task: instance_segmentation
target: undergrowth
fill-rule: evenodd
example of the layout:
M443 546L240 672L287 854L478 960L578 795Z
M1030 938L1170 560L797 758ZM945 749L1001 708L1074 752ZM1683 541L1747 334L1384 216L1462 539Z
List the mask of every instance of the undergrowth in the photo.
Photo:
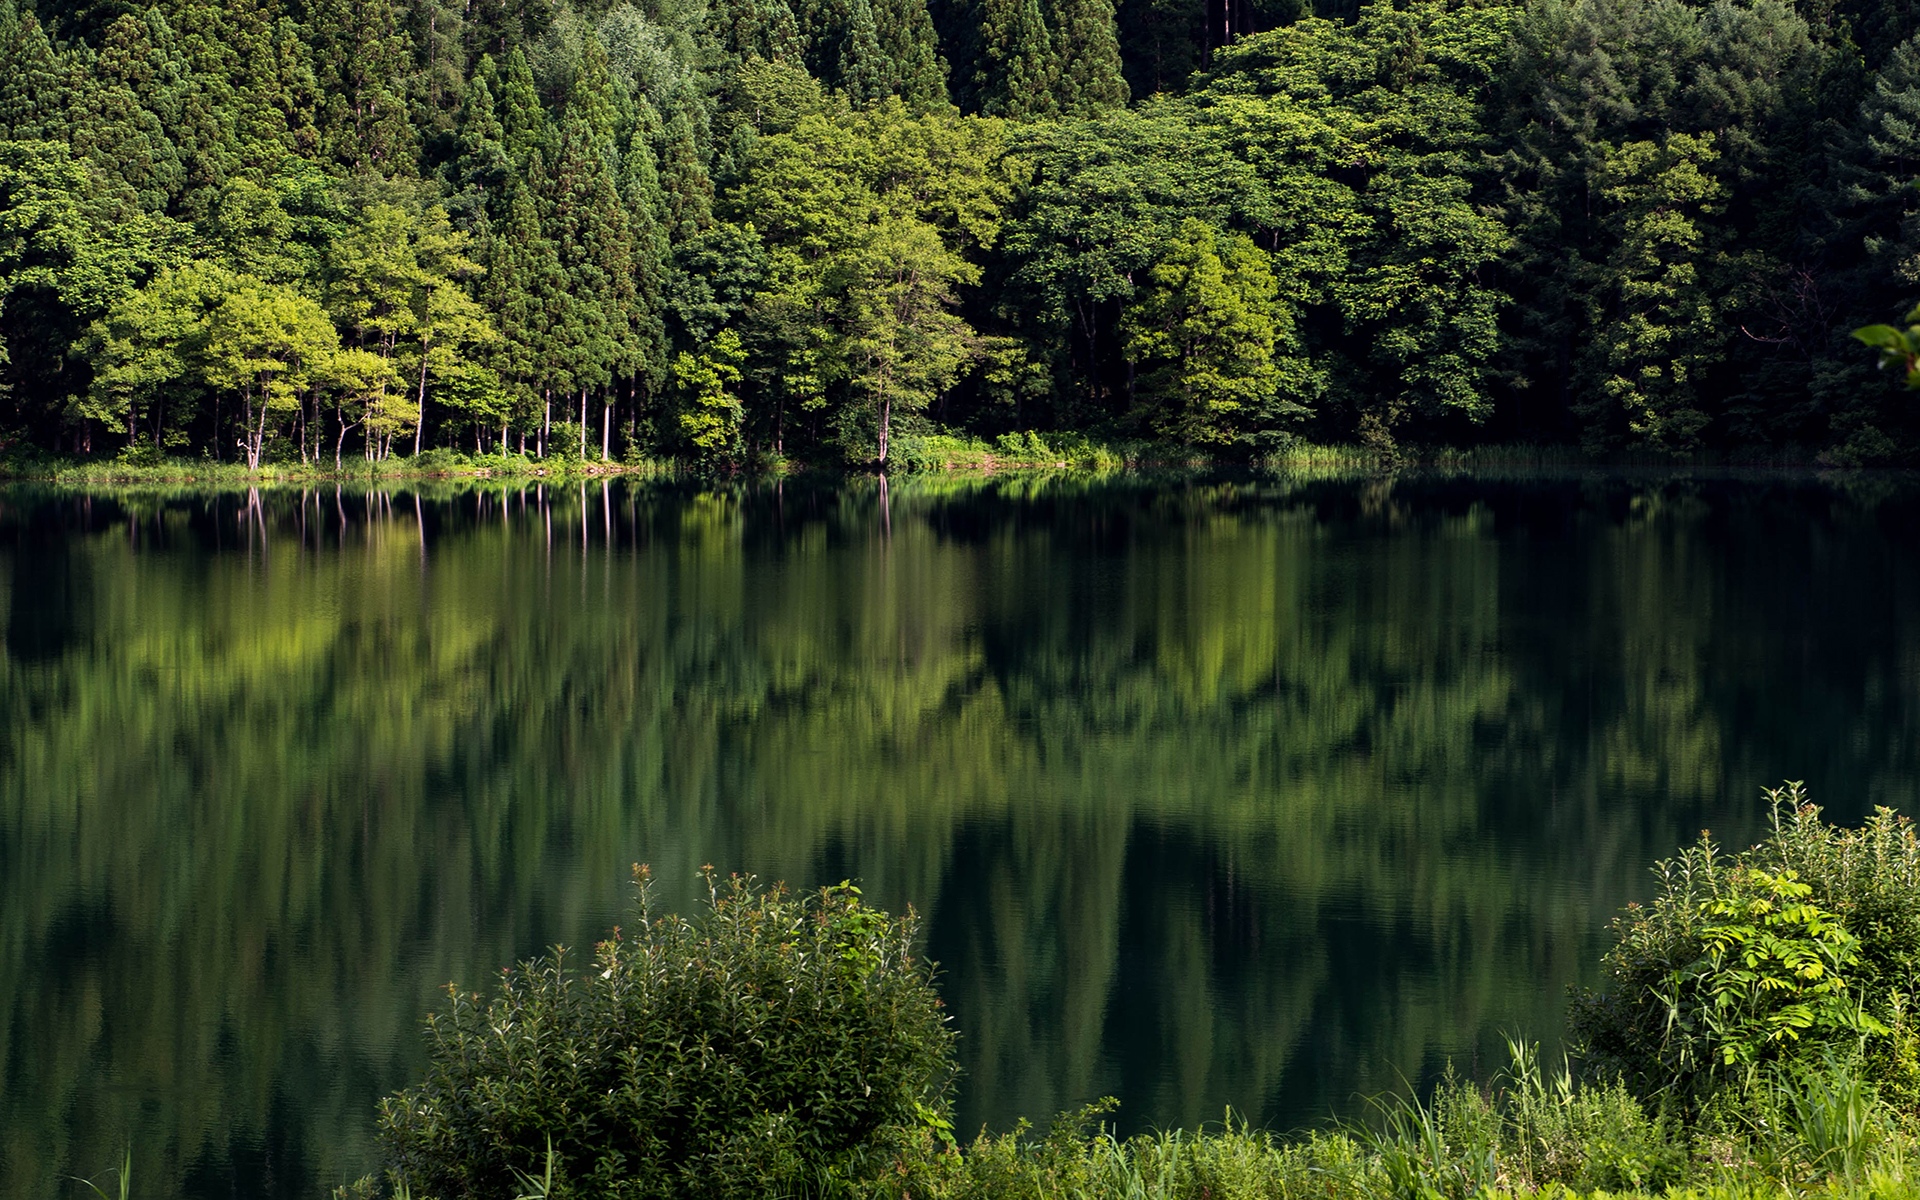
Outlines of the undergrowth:
M1908 820L1882 808L1855 830L1828 825L1797 782L1769 791L1775 818L1767 841L1731 854L1705 839L1655 867L1656 897L1621 918L1604 964L1608 990L1577 999L1568 1041L1577 1054L1548 1066L1533 1043L1510 1039L1508 1067L1484 1082L1446 1074L1431 1094L1379 1097L1363 1120L1281 1137L1229 1114L1218 1127L1121 1137L1107 1123L1111 1100L1064 1115L1042 1134L1029 1125L959 1144L948 1123L952 1061L930 967L910 954L911 929L867 908L848 887L797 899L738 880L713 895L700 925L643 914L633 934L604 944L592 970L577 974L556 954L508 975L494 999L455 996L433 1028L435 1069L427 1083L388 1100L382 1116L393 1167L384 1187L396 1199L818 1197L822 1200L1432 1200L1653 1196L1693 1200L1818 1196L1920 1200L1910 1164L1920 1143L1920 1045L1910 1013L1920 958L1920 842ZM384 1185L369 1177L339 1195L375 1197Z

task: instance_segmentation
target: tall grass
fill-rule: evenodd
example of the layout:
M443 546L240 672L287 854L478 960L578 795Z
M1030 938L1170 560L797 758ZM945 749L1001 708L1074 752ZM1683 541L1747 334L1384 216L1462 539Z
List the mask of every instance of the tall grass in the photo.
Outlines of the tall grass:
M84 1178L74 1177L75 1182L80 1183L100 1200L129 1200L131 1195L132 1159L130 1146L124 1152L121 1165L114 1170L115 1180L115 1192L109 1193L93 1180Z

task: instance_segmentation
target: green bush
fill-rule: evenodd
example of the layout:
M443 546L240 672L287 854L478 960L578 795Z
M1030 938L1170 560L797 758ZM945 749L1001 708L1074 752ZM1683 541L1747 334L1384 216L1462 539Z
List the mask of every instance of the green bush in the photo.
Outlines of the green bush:
M932 966L912 953L915 919L895 920L863 904L858 889L845 884L800 897L737 876L721 884L708 870L708 909L699 922L653 913L644 869L635 868L640 907L635 928L600 944L590 970L577 970L559 949L507 972L492 1000L451 990L449 1007L429 1021L432 1063L427 1081L384 1101L379 1124L396 1182L425 1197L520 1196L526 1178L552 1178L552 1196L733 1198L836 1193L892 1168L901 1146L948 1135L951 1035L932 985Z
M1837 1055L1876 1061L1890 1096L1911 1099L1920 1091L1908 1011L1920 964L1920 849L1909 821L1882 807L1856 831L1828 825L1796 781L1766 792L1774 808L1770 838L1739 854L1722 854L1707 838L1656 867L1661 886L1654 900L1615 921L1616 942L1603 961L1608 989L1576 998L1570 1017L1570 1036L1592 1077L1621 1079L1640 1096L1669 1091L1693 1107L1729 1082L1748 1087L1774 1074Z
M404 468L411 472L430 474L453 473L471 469L471 465L467 457L458 451L446 448L431 448L404 460Z

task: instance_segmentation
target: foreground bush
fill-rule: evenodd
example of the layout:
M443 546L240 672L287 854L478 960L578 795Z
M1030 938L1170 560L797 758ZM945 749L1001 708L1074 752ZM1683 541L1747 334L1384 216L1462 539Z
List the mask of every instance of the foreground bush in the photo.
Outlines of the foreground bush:
M1657 866L1661 889L1652 902L1615 922L1617 942L1604 961L1607 989L1577 999L1570 1017L1570 1041L1582 1053L1589 1078L1623 1080L1641 1097L1666 1096L1695 1109L1726 1087L1749 1092L1774 1074L1832 1060L1868 1059L1887 1099L1910 1115L1920 1112L1920 1082L1910 1008L1920 974L1920 844L1909 821L1882 807L1858 830L1826 824L1797 782L1767 792L1774 811L1770 838L1740 854L1723 854L1708 838Z
M451 991L448 1009L431 1019L432 1065L427 1081L384 1102L379 1123L397 1183L418 1196L508 1198L525 1194L606 1198L700 1197L718 1200L842 1190L890 1169L914 1135L946 1133L952 1040L926 962L913 956L914 919L895 920L864 905L856 888L846 885L802 896L708 875L708 910L699 922L653 914L644 870L636 869L640 908L636 927L601 944L588 971L570 965L561 949L507 972L492 999Z

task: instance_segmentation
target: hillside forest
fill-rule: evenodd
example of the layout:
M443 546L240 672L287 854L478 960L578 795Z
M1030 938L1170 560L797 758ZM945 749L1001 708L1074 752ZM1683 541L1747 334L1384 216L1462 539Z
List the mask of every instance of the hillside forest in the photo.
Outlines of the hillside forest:
M1841 463L1907 462L1920 453L1915 406L1846 332L1905 312L1920 285L1920 2L1902 0L1249 0L443 0L0 0L0 434L9 453L337 465L437 449L594 459L672 458L727 470L782 462L884 466L913 438L1057 431L1194 448L1214 458L1262 457L1303 439L1376 445L1534 443L1608 452L1797 451Z

